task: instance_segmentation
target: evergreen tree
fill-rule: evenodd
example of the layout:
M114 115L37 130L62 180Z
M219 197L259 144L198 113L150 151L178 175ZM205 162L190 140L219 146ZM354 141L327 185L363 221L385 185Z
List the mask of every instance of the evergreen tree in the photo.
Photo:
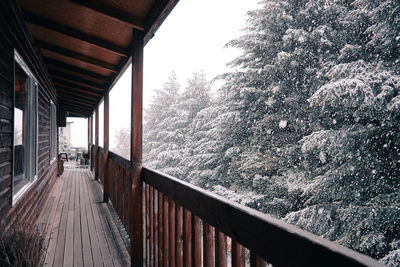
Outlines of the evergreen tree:
M385 204L384 199L396 199L399 187L399 155L398 112L399 96L398 79L399 11L399 4L394 1L322 1L263 1L261 9L249 13L249 23L245 35L228 44L242 49L243 54L231 63L239 70L224 75L225 85L221 92L221 97L227 105L225 116L231 121L223 133L223 156L220 180L229 179L232 188L249 188L264 194L257 206L263 211L284 217L288 221L308 230L377 258L394 253L399 254L398 249L387 245L400 240L396 230L400 222L398 205ZM384 219L390 223L383 224Z
M400 167L400 75L399 71L400 21L400 2L393 0L376 1L372 0L263 0L259 9L248 13L248 25L244 34L227 45L241 49L242 54L229 64L236 70L218 77L225 82L218 93L218 98L210 103L209 86L202 73L197 73L189 80L184 94L178 95L179 87L173 77L156 96L146 118L145 133L146 158L153 167L228 196L236 191L253 199L245 204L274 215L313 233L347 246L394 266L400 264L400 179L398 171Z
M143 132L143 162L148 166L155 169L177 177L182 177L183 173L179 167L182 160L181 149L184 143L184 136L182 130L186 120L178 108L179 93L180 85L178 84L175 72L172 72L168 80L164 85L162 90L157 90L152 102L146 112L145 122Z

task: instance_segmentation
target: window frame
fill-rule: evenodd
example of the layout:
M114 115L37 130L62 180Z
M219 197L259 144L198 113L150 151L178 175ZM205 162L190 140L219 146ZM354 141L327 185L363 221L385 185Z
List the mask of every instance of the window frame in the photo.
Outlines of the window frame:
M39 84L35 76L31 71L19 53L14 48L13 69L13 91L12 114L12 179L11 188L12 206L14 206L21 198L28 189L37 181L38 175L38 144L39 130L38 123L39 119L38 108L38 98ZM24 172L25 179L27 180L27 184L23 185L16 193L14 184L15 176L15 138L14 134L15 130L15 110L16 106L15 101L15 75L16 63L23 70L28 77L28 81L29 81L27 90L28 94L28 112L28 125L29 133L28 148L29 152L24 153L24 158L29 153L29 159L25 159L24 163L26 168Z
M56 118L57 118L57 109L55 104L51 99L50 102L50 150L50 164L51 164L56 160L57 156L57 132L58 130Z

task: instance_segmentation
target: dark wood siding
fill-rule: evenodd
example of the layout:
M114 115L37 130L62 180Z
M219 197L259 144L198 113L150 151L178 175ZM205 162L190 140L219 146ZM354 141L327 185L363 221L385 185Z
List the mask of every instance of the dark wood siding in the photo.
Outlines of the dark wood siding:
M47 197L55 181L57 170L57 165L55 161L50 165L49 151L50 149L50 117L49 108L50 100L56 103L56 94L54 89L41 62L40 57L33 48L26 30L25 26L20 18L19 9L15 6L15 2L10 0L0 1L0 223L6 227L17 220L29 223L35 222L39 214L40 209ZM16 49L37 79L39 84L38 95L38 125L39 129L38 142L38 177L30 188L19 200L12 208L12 193L11 189L12 181L12 165L13 105L13 80L14 58L14 49Z

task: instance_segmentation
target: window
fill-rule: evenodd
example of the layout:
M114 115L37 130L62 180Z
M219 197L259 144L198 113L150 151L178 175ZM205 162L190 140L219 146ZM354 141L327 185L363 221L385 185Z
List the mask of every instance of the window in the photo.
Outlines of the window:
M14 135L13 158L13 204L18 199L29 186L32 181L37 177L37 142L38 132L37 123L38 119L37 114L37 91L38 85L33 75L18 53L15 51L14 89Z
M56 115L56 106L52 101L50 104L50 149L50 159L51 163L56 157L57 151L57 134Z

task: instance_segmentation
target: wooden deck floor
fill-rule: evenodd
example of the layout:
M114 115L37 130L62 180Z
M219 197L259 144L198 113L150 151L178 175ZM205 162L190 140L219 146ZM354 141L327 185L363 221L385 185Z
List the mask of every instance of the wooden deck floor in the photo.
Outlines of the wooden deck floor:
M47 202L40 216L38 224L47 226L46 235L48 247L44 266L130 266L130 260L129 254L122 237L121 232L118 227L118 223L113 218L112 213L107 204L102 203L102 194L100 185L94 180L90 172L86 169L70 168L72 169L66 169L63 175L57 179Z

